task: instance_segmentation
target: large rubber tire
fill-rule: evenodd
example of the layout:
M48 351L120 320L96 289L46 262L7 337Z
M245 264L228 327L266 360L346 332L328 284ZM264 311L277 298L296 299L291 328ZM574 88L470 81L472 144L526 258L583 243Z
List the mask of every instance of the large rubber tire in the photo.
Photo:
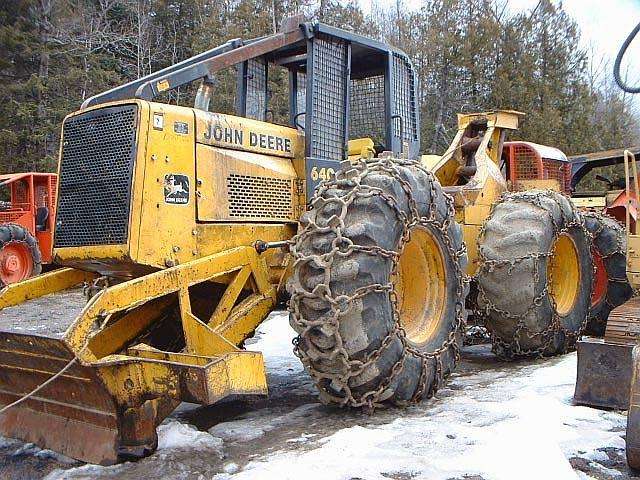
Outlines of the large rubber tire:
M568 199L558 192L534 190L505 194L494 206L479 237L479 266L476 276L478 288L478 304L492 338L494 353L506 359L523 356L547 356L565 352L574 347L576 340L585 328L589 312L593 275L589 236L579 213ZM578 278L566 283L560 293L569 291L573 294L559 306L550 291L549 271L554 272L553 262L565 262L564 271L569 271L569 265ZM555 245L560 245L561 235L563 245L573 244L572 255L555 255ZM562 278L559 271L556 280Z
M592 298L591 313L584 333L593 336L604 336L608 317L612 309L624 303L632 297L633 291L628 281L626 273L626 233L624 227L616 220L601 213L586 211L582 213L585 225L592 237L592 253L594 260L595 274L596 278Z
M31 268L17 279L14 281L19 281L40 274L42 270L42 260L38 242L36 238L24 227L17 224L10 223L0 225L0 251L13 245L17 245L24 249L31 262ZM0 288L6 284L0 276Z
M315 193L311 210L302 215L300 231L292 248L294 263L292 276L289 281L291 324L298 334L295 351L317 384L322 402L345 406L373 408L384 403L402 405L416 402L433 395L442 380L456 365L466 318L464 303L469 287L464 274L467 260L461 228L454 220L453 200L443 192L433 175L414 162L383 158L372 160L336 174L336 179L323 183ZM441 285L444 292L440 317L431 319L436 328L418 345L408 340L397 309L396 258L402 254L412 232L416 238L426 235L437 244L446 278ZM426 281L427 275L414 281Z

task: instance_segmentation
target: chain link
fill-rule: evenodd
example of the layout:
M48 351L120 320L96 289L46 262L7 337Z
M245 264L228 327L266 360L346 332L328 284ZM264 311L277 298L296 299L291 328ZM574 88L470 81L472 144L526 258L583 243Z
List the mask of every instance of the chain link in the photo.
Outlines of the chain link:
M33 254L32 249L28 242L24 239L19 239L14 236L12 227L23 230L25 230L24 226L14 223L8 223L3 225L6 227L10 227L6 229L9 231L10 237L6 244L12 243L24 245L31 254ZM33 264L34 270L41 265L41 261L37 261L33 258ZM4 286L3 282L0 279L0 288ZM0 245L0 249L1 247L4 245ZM37 270L38 272L41 270Z
M611 220L609 227L615 229L615 239L616 249L605 255L599 251L597 252L603 262L617 255L621 255L625 260L625 268L626 266L626 233L623 226L613 217L604 213L595 212L586 210L582 212L582 216L594 218L599 227L591 233L595 246L595 241L603 232L607 227L603 221L599 221L598 218L608 219ZM610 272L605 268L608 283L624 283L628 284L628 280L625 274L623 278L611 276ZM618 306L611 303L607 295L604 296L604 301L610 310Z
M491 272L498 268L507 268L507 275L511 275L515 267L525 261L531 261L533 265L533 275L534 285L538 285L540 278L540 261L549 262L555 255L556 240L561 234L566 234L573 229L577 229L584 234L590 247L593 240L591 233L587 230L580 212L576 209L567 196L557 192L532 190L523 192L505 192L498 201L493 204L487 217L480 230L477 240L479 267L475 277L486 272ZM553 273L547 262L546 280L542 289L532 300L523 313L515 314L499 308L489 299L478 281L478 298L482 300L483 307L477 306L474 314L486 319L493 312L516 323L512 340L508 341L501 337L485 322L492 341L494 353L505 359L511 359L517 356L526 356L541 357L549 350L558 334L565 335L563 351L573 346L586 327L591 313L591 305L577 332L565 327L557 311L557 305L549 287L553 280ZM496 260L487 258L481 244L485 238L487 224L493 216L496 207L505 203L528 201L547 214L552 226L554 239L548 252L534 252L510 259ZM541 331L533 331L526 323L526 318L546 300L550 303L552 312L551 322ZM523 335L530 340L539 337L543 341L538 348L522 348L521 341ZM555 219L554 210L543 203L543 199L555 203L561 217L559 222ZM565 198L572 213L569 219L566 214L565 209L558 199L560 195ZM593 274L591 278L590 292L592 292L595 278L595 264L591 261Z
M460 359L458 339L466 324L464 302L469 280L462 268L462 258L467 256L464 241L457 248L449 233L455 214L453 198L436 190L437 178L417 162L386 157L369 160L361 159L357 164L338 172L335 177L320 184L311 201L312 208L318 210L329 203L335 203L337 212L321 225L309 216L303 221L304 227L291 242L291 252L294 259L294 268L303 263L312 263L323 271L323 280L308 292L300 283L294 287L289 305L292 320L300 333L293 341L295 353L306 367L318 386L333 402L343 406L362 407L372 410L385 400L385 392L403 369L407 356L413 356L420 360L422 367L417 386L408 403L416 403L435 394L444 377L443 356L451 350L455 365ZM401 324L395 285L398 275L398 262L405 246L410 240L414 227L425 227L439 233L448 257L453 261L455 284L455 319L451 330L439 348L425 353L411 345ZM340 332L340 320L355 305L356 301L372 293L383 293L388 295L392 307L393 325L377 349L370 352L362 359L351 358ZM403 228L397 250L390 251L375 245L358 245L345 235L345 220L350 206L356 201L374 196L381 198L393 211ZM355 252L382 257L391 260L391 275L387 284L374 283L356 289L351 295L334 293L330 284L334 261L338 258L347 257ZM402 346L401 354L386 376L375 388L363 393L353 392L349 381L375 363L397 338ZM404 167L419 170L428 178L431 199L426 216L421 216L410 183L404 179L401 171ZM383 175L391 178L401 186L408 202L408 214L400 206L398 200L378 187L367 185L364 181L369 175ZM330 233L335 235L328 253L308 254L301 247L305 239L314 235ZM305 319L300 310L300 302L304 299L316 300L329 307L330 312L318 320ZM329 332L335 341L333 348L321 352L313 347L309 338L311 331L318 326ZM341 367L328 374L313 367L321 359L339 363ZM439 194L445 198L447 210L443 220L439 220L435 201ZM429 364L435 365L435 380L429 385ZM333 390L343 394L334 396L321 385L329 381ZM329 190L348 186L344 194L339 196ZM303 341L310 351L300 348Z

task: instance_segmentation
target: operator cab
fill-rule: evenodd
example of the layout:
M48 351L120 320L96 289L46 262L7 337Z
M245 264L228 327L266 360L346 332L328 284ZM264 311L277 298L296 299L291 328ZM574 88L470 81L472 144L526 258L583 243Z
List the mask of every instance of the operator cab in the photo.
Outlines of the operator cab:
M301 15L284 19L280 32L271 36L245 41L236 39L163 70L90 98L84 102L83 108L117 100L133 98L152 100L181 86L200 81L194 106L198 110L209 111L227 69L236 69L236 100L232 113L236 116L273 124L279 121L305 134L305 163L308 199L321 178L316 172L335 172L350 155L359 155L363 148L378 153L389 151L398 156L417 159L420 147L416 73L408 57L402 52L378 41L319 23L304 23ZM288 78L288 101L283 100L281 91L272 91L268 85L280 82L283 68Z

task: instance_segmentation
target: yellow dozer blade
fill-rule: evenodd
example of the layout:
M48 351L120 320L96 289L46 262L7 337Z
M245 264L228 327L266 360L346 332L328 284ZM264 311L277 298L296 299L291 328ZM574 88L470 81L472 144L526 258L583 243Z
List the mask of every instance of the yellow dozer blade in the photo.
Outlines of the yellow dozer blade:
M229 395L267 395L267 387L262 354L241 350L237 347L267 315L275 303L275 287L268 282L266 266L252 247L240 247L121 283L103 290L91 299L61 338L0 331L0 434L34 443L83 461L107 465L128 458L149 455L157 446L156 426L182 401L210 405ZM77 270L64 269L6 287L0 294L0 309L69 287L91 276Z

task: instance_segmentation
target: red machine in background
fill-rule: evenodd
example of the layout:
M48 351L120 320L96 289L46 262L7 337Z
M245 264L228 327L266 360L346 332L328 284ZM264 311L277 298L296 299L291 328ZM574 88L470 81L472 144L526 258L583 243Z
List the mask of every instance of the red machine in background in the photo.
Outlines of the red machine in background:
M543 188L547 188L559 191L571 197L571 201L580 209L588 211L584 216L585 226L594 237L592 252L595 269L595 277L592 298L592 311L600 312L601 321L597 327L603 329L610 309L606 301L608 295L617 295L615 289L609 291L610 279L619 278L619 273L616 269L624 268L626 251L619 253L618 261L623 262L616 266L612 259L612 252L617 252L624 241L624 230L609 217L613 217L621 226L625 224L627 207L629 211L630 227L634 227L637 216L637 202L630 202L624 187L624 179L611 180L601 175L595 175L595 179L601 181L605 189L598 191L582 191L576 192L578 183L595 168L622 164L624 157L624 149L597 152L569 158L559 149L529 142L516 141L504 143L502 158L506 177L514 190L532 188L528 183L534 181ZM631 192L629 196L636 198L636 192Z
M571 193L571 164L565 154L557 148L524 141L504 142L503 158L507 163L507 178L511 183L515 191L526 187L526 182L532 180L546 180L550 183L545 187L569 194Z
M623 225L626 221L626 210L629 209L631 228L635 225L638 216L637 205L637 194L632 190L629 195L636 200L630 203L625 190L624 177L611 179L599 174L595 175L595 179L601 182L604 188L598 191L576 191L578 185L593 169L623 164L624 149L615 149L568 157L558 148L528 142L515 141L504 143L503 159L506 169L506 176L515 191L525 187L529 180L549 180L547 187L571 196L574 204L578 207L604 213L616 219ZM628 149L636 156L640 155L640 146Z
M617 175L610 172L611 178L598 174L593 177L603 185L605 192L574 192L573 196L583 202L597 203L600 197L600 204L607 214L615 218L622 223L626 223L626 210L629 209L630 227L633 229L638 217L637 200L637 194L632 188L628 194L632 201L627 197L624 174L622 167L624 160L624 151L629 150L637 159L640 155L640 145L635 147L614 149L578 155L571 157L572 170L571 189L575 191L582 180L592 171L615 165L620 165ZM635 185L631 181L631 186Z
M44 264L51 263L52 257L53 230L55 219L55 204L57 184L57 174L35 172L0 175L0 190L8 193L9 201L0 202L0 286L19 281L40 273Z

